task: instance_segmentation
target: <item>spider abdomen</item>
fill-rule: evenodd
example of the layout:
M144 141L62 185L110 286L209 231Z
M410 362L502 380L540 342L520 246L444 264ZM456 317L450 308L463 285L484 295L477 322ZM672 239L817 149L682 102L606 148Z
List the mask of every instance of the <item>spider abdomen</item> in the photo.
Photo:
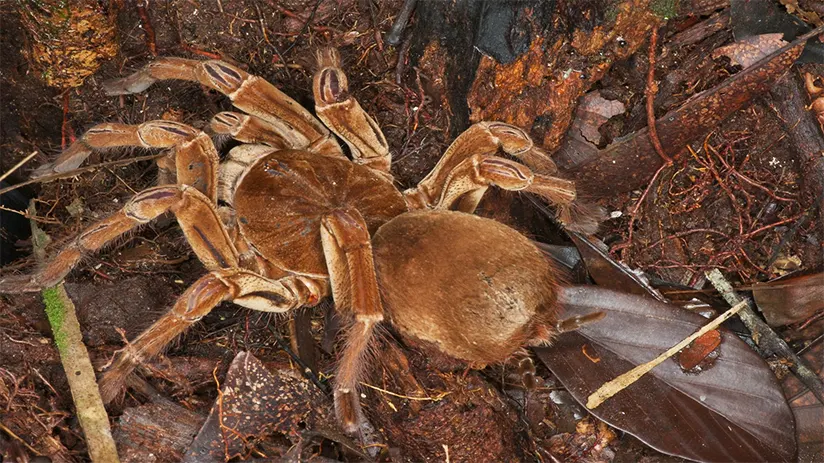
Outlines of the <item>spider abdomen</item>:
M464 213L444 211L422 211L403 214L383 225L373 237L376 270L388 318L403 336L434 345L445 354L473 365L485 365L502 361L529 342L547 341L556 320L556 280L552 266L539 249L525 237L513 229L495 221Z

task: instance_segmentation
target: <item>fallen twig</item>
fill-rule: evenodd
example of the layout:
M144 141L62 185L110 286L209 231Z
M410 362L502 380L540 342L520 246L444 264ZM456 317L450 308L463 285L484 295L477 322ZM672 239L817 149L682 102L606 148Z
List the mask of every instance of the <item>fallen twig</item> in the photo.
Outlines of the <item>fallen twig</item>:
M95 463L119 463L119 459L112 435L107 413L100 395L92 364L83 341L74 305L66 292L62 283L54 287L43 289L42 294L47 316L52 329L55 341L72 395L78 419L85 435L90 457ZM32 238L36 259L43 260L48 237L32 220ZM28 209L32 216L35 212L33 202Z
M138 1L136 4L136 9L139 16L144 34L144 41L149 52L154 57L158 56L154 30L151 21L150 17L146 8L148 2L144 1Z
M11 186L6 188L0 189L0 195L31 184L40 183L44 183L59 179L74 177L83 173L90 172L100 168L125 166L137 162L158 159L167 155L166 153L157 153L157 154L135 157L112 161L91 165L62 173L57 173L31 179Z
M5 179L14 172L40 152L34 151L31 153L4 173L5 174L0 175L0 181Z
M629 248L632 244L634 225L643 204L648 194L665 168L673 164L672 158L666 154L658 137L654 109L654 100L658 90L658 86L654 79L656 56L656 52L658 37L657 27L653 27L649 45L648 59L649 63L645 93L646 99L646 111L648 127L648 136L651 144L655 151L664 162L656 171L631 213L630 221L628 227L628 236L627 241L613 248L612 252L625 248Z
M790 44L764 57L755 64L700 95L689 100L679 107L658 118L655 125L666 154L675 154L688 143L706 133L731 114L765 90L770 88L778 78L786 72L801 53L807 40L824 32L824 25L798 38ZM595 159L576 168L581 190L604 197L633 190L647 182L648 174L659 168L660 157L654 150L645 129L641 129L601 150ZM637 166L645 166L643 170Z
M658 34L657 27L653 27L650 39L648 55L648 71L646 87L646 110L648 126L648 135L655 151L659 155L666 165L671 165L673 162L672 158L665 153L657 134L655 114L654 111L654 100L658 90L658 86L654 79Z
M292 42L284 51L279 53L281 55L285 55L289 53L295 46L297 44L301 37L309 28L321 3L321 0L317 0L308 18L303 25L301 29L296 36Z
M386 41L391 45L396 46L401 43L402 34L414 10L418 0L405 0L401 8L398 13L394 22L386 36Z
M799 379L817 398L820 402L824 404L824 385L821 380L811 368L790 349L788 345L763 321L757 316L750 305L749 301L737 294L730 284L716 268L706 274L708 279L730 305L738 305L743 303L747 306L738 315L750 331L752 339L765 355L776 355L787 361L789 368Z
M62 223L56 219L49 219L44 217L40 217L31 215L28 211L23 211L10 208L0 205L0 211L4 211L14 213L22 216L30 220L43 223L56 224Z
M359 383L364 386L390 396L401 398L408 400L417 401L427 401L438 402L442 400L447 396L451 394L451 391L443 392L434 397L417 397L400 394L386 390L370 384L363 382Z
M24 440L1 422L0 423L0 431L3 431L11 437L19 442L27 449L35 455L42 456L41 453L30 445Z

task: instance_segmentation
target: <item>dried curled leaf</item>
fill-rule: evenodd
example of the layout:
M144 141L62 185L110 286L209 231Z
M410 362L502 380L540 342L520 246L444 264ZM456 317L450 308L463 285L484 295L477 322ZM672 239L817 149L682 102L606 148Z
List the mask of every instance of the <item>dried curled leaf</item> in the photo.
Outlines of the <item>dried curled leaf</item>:
M721 56L726 56L731 60L732 64L741 66L745 69L751 66L763 58L769 55L787 44L782 38L784 34L778 33L774 33L748 37L734 43L719 48L712 52L712 56L716 59Z
M598 90L585 94L581 99L578 107L576 110L576 117L572 124L572 130L579 130L582 136L590 143L597 145L601 143L601 136L598 129L612 117L624 113L626 109L624 104L616 100L608 100L602 97Z
M824 272L785 279L759 285L753 288L753 295L759 308L771 326L781 326L805 321L817 313L824 311Z

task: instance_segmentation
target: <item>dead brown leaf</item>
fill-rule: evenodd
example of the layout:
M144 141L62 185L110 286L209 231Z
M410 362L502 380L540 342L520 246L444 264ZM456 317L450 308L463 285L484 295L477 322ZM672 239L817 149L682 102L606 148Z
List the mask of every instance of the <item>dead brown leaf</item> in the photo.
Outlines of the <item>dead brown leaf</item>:
M601 96L600 92L596 90L588 93L582 98L576 111L576 117L572 124L572 130L579 130L582 136L591 143L597 145L601 143L601 135L598 129L611 118L616 115L623 114L626 110L625 105L619 101L606 99Z
M777 33L747 37L735 43L721 47L713 51L712 57L716 59L722 56L728 57L734 65L739 65L745 69L751 66L761 59L765 57L789 43L782 39L783 34Z

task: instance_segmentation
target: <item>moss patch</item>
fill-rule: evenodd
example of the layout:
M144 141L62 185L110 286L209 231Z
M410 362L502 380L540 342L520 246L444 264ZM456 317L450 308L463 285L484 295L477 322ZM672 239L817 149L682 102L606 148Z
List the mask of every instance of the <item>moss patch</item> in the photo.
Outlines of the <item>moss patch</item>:
M55 342L60 352L63 352L66 347L66 336L63 328L63 324L65 316L65 306L57 287L53 287L42 290L42 296L45 306L45 310L54 334Z
M679 0L653 0L650 5L651 9L655 15L665 20L668 20L675 17L678 12Z

